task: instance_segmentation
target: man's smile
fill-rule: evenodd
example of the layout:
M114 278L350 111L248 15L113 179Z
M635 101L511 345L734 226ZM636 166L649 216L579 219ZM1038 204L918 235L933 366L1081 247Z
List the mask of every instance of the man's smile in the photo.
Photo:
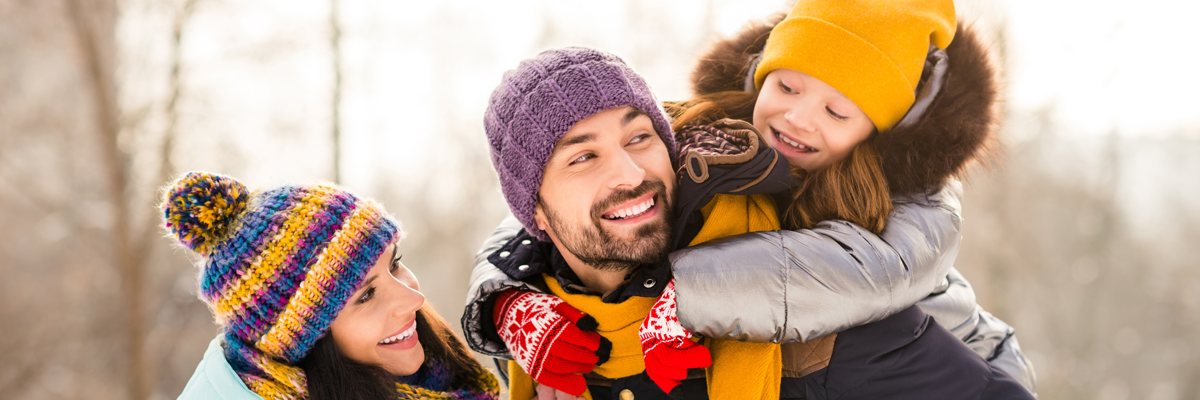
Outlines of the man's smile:
M640 222L650 218L657 214L656 199L657 193L649 193L636 199L626 202L603 214L601 218L607 221L623 223L631 223Z

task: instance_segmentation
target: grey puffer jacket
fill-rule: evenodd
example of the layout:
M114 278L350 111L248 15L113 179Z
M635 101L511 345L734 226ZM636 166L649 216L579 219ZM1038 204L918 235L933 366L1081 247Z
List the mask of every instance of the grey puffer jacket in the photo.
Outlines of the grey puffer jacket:
M1021 352L1011 327L977 306L973 289L952 266L961 242L961 185L955 180L938 192L893 199L896 207L885 231L879 236L846 221L827 221L810 230L758 232L740 235L685 248L671 254L680 323L694 333L708 337L759 342L787 343L807 340L879 320L916 304L982 356L1036 394L1033 367ZM505 219L477 254L462 324L468 344L476 351L494 357L511 358L503 342L484 332L495 331L482 325L491 321L488 304L495 295L510 288L542 292L536 287L511 278L486 259L523 228L511 217Z

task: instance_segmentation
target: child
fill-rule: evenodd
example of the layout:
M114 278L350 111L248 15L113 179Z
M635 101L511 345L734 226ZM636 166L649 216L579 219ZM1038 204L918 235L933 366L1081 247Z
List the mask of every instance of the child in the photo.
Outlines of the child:
M224 330L211 344L179 399L341 399L390 398L499 399L499 389L495 377L476 362L462 343L424 300L415 277L400 261L397 244L403 236L398 223L379 204L331 186L286 186L253 194L231 177L193 171L171 185L163 205L166 227L176 239L201 257L200 295Z
M882 236L895 197L926 196L929 190L943 185L983 151L994 129L996 87L987 54L971 30L960 27L955 35L953 3L946 1L861 2L800 1L781 22L750 28L737 38L723 42L702 59L692 78L698 99L674 106L676 130L684 137L700 136L692 142L711 141L710 131L687 125L709 123L725 116L752 123L760 139L786 158L804 181L782 201L787 229L813 229L823 220L846 219ZM988 345L974 347L996 367L1017 378L1032 392L1033 371L1022 356L1009 327L980 309L967 318L944 318L965 341ZM713 251L700 247L683 250L673 257L676 276L702 275L725 259L746 262L745 252ZM773 208L776 200L759 195L744 199L718 194L705 212L705 230L711 225L708 215L724 216L747 201ZM973 297L954 299L943 295L919 303L933 312L955 301L974 303ZM846 336L817 337L841 328L806 333L804 340L818 343L843 341ZM711 291L680 284L679 295L696 297ZM818 361L837 348L807 346ZM743 326L721 326L717 331L755 331ZM969 336L998 327L999 337ZM954 271L949 277L964 288L967 283ZM717 124L726 130L738 123L722 121ZM707 320L722 321L720 316L705 315ZM870 324L854 329L859 336ZM692 326L708 334L713 328Z

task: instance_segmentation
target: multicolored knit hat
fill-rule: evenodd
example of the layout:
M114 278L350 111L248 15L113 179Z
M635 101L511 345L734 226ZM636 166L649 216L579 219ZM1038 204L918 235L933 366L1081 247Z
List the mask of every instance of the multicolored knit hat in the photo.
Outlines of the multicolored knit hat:
M631 106L647 114L674 161L676 152L674 138L667 116L643 79L617 56L589 48L570 47L543 52L523 62L515 69L505 73L500 84L493 92L484 117L485 129L491 149L491 157L507 202L515 216L530 233L545 241L551 240L536 224L533 217L545 167L558 140L579 121L606 110Z
M231 177L193 171L171 185L162 204L167 228L180 242L204 258L200 282L200 296L225 330L225 351L227 360L251 390L268 399L306 398L306 385L303 372L295 365L326 332L331 323L386 248L402 237L399 224L377 203L332 186L286 186L253 194Z

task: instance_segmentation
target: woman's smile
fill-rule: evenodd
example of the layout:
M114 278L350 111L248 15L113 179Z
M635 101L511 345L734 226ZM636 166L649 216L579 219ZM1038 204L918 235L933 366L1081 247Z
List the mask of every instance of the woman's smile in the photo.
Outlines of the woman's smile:
M378 345L390 350L404 350L414 347L418 342L418 336L416 326L416 321L415 319L404 328L392 335L380 341Z

